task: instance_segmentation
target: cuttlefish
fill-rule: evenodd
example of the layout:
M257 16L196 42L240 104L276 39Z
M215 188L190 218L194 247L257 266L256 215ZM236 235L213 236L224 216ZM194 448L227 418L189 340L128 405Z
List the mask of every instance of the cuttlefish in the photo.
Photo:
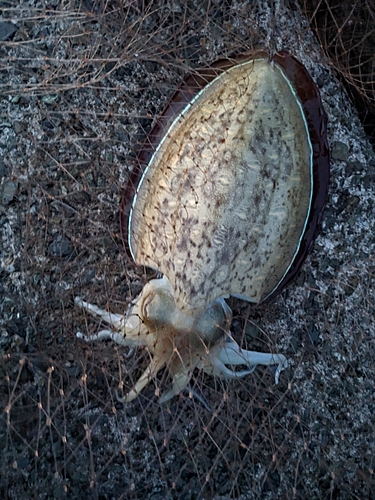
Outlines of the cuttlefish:
M258 364L275 366L275 383L288 363L283 353L262 353L243 349L234 339L230 331L232 312L225 299L233 296L258 305L274 298L297 273L315 237L326 199L329 171L326 117L317 88L304 66L286 51L271 56L265 50L223 61L190 75L175 94L148 138L123 194L120 215L122 234L126 248L134 263L157 270L161 277L148 282L138 297L123 315L109 313L76 297L75 304L102 319L111 327L92 336L76 334L87 341L111 339L123 346L144 346L150 353L150 363L123 400L132 401L163 367L167 365L172 381L171 386L159 399L164 403L187 387L195 369L228 379L236 379L251 374Z

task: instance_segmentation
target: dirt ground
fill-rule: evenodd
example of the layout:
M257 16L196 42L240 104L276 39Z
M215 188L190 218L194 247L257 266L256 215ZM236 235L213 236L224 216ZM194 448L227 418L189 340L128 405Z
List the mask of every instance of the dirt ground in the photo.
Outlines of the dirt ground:
M375 155L352 104L295 2L192 0L113 1L3 0L0 6L0 418L0 497L11 500L64 498L123 499L357 499L375 498L375 390L374 263ZM234 311L233 335L247 349L284 353L290 364L276 387L272 372L262 367L241 381L225 382L196 371L192 386L202 393L210 408L185 393L160 406L155 392L168 384L168 371L162 372L133 402L124 404L115 399L129 389L150 360L142 348L133 353L110 342L87 344L76 337L76 332L97 333L100 324L73 305L75 295L114 312L124 312L151 274L134 266L126 256L120 236L118 214L120 196L144 138L187 72L223 57L249 50L257 46L289 50L307 67L320 90L329 121L331 180L329 198L321 231L297 279L270 304L254 308L239 300L229 301Z

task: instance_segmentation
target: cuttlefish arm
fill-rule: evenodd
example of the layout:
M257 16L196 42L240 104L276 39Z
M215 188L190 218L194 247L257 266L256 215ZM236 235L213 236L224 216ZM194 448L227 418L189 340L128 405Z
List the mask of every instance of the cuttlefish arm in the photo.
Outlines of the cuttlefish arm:
M140 318L137 304L134 305L129 314L122 315L110 313L100 308L93 304L83 301L80 297L76 297L74 301L77 306L85 310L93 315L101 318L106 323L112 326L114 330L110 329L101 330L96 334L90 335L86 335L81 332L77 332L76 336L88 342L110 339L114 341L119 345L133 347L145 345L142 339L147 332L146 328Z
M165 359L161 359L157 360L156 358L152 358L149 364L146 369L137 381L133 388L122 398L117 398L121 402L129 402L135 399L147 384L155 377L158 372L163 366L165 363Z
M113 328L102 330L95 335L87 336L78 331L77 336L88 342L106 339L110 339L121 345L130 347L143 346L148 348L151 360L149 365L134 386L122 400L128 402L136 398L143 389L165 364L167 366L172 378L172 388L161 396L160 401L166 402L187 387L195 368L202 369L206 372L227 379L241 378L253 372L257 365L276 365L275 382L278 383L280 372L288 366L286 358L281 354L260 353L243 349L229 336L228 331L232 312L222 298L215 302L205 311L196 317L185 315L179 311L174 301L172 289L167 277L148 282L138 298L124 315L110 313L77 297L74 303L79 307L100 318ZM226 365L233 366L243 365L249 368L245 370L234 371Z
M134 347L141 346L147 346L147 342L150 338L148 330L141 318L140 305L140 298L133 304L125 315L115 314L106 311L93 304L83 301L80 297L76 297L74 301L77 306L85 310L94 316L101 318L105 322L112 326L113 329L104 329L93 335L86 335L78 331L76 336L87 342L110 339L122 346L127 346L131 348L131 355ZM151 356L151 361L132 389L122 398L117 398L122 402L129 402L136 398L143 389L162 367L165 363L166 359L157 359Z
M137 346L146 346L150 336L145 324L141 321L139 313L139 299L133 306L130 313L125 315L113 314L102 309L93 304L83 301L80 297L76 297L74 301L77 306L98 317L113 327L113 330L109 329L101 330L97 334L87 335L77 331L76 337L82 339L87 342L92 342L100 340L113 340L119 345L132 347ZM144 388L156 375L161 368L169 361L171 356L176 354L167 350L163 355L163 353L157 356L151 356L151 361L132 389L122 398L118 397L119 402L129 402L136 398ZM186 387L191 377L183 362L177 358L176 369L172 376L172 388L160 397L160 403L166 402L179 393ZM159 353L162 349L156 349ZM157 342L156 337L154 342Z

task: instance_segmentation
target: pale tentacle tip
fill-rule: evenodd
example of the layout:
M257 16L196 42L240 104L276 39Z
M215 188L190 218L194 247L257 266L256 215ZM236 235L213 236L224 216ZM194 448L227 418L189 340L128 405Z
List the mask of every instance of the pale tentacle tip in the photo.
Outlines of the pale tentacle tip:
M80 297L76 296L74 299L74 302L77 306L82 308L83 306L83 301Z
M116 400L121 403L124 404L132 401L139 396L139 392L137 392L137 391L133 389L123 396L121 396L119 395L117 390L114 391L115 393Z
M160 404L164 404L182 391L186 388L191 376L188 372L178 373L174 374L173 379L172 385L171 389L164 393L159 399Z
M76 335L77 338L82 339L87 342L89 342L91 340L89 336L86 335L81 332L77 332Z
M122 353L122 356L126 359L128 359L132 357L135 351L135 347L129 347L127 354L126 352Z
M287 358L283 355L279 354L281 355L276 356L278 357L278 362L274 364L277 364L277 367L275 373L275 384L278 385L281 372L285 369L289 367L289 364Z
M187 385L183 391L188 392L189 398L194 399L192 398L196 398L208 411L212 413L213 411L209 404L206 400L203 395L199 389L194 389L189 385Z
M173 391L173 389L170 389L170 390L161 395L159 399L159 403L162 404L163 404L172 399L175 395L175 394Z

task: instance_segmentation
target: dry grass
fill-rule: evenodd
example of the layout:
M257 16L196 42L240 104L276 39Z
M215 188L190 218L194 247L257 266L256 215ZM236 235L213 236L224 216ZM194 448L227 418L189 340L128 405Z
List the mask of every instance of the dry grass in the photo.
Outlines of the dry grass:
M374 77L375 61L374 57L375 35L375 10L373 2L366 0L362 2L342 2L335 0L303 0L301 3L306 12L307 16L334 68L342 78L343 82L347 84L348 91L355 101L360 116L364 123L366 131L374 141L375 137L374 127L375 123L374 115L375 111L375 81Z

